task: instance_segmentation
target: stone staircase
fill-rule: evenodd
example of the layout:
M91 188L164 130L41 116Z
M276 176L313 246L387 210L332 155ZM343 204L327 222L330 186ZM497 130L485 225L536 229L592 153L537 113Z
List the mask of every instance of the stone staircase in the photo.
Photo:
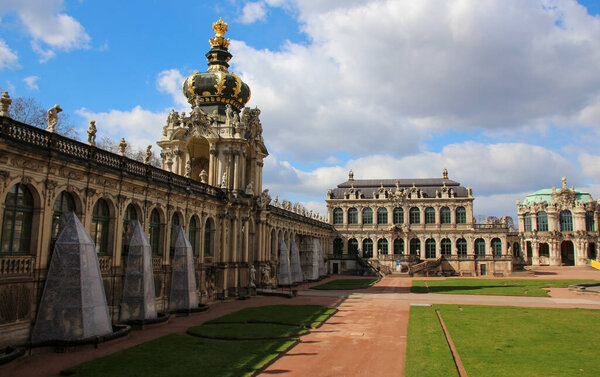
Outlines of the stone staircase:
M408 272L410 276L414 276L416 274L424 274L428 276L432 270L440 266L444 258L445 257L441 256L434 260L426 260L420 263L410 266Z

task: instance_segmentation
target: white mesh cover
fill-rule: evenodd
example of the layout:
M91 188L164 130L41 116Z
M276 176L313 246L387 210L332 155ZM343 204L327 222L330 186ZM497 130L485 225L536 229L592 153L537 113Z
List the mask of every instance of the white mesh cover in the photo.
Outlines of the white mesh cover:
M177 226L172 243L174 250L172 262L171 292L169 298L169 311L184 310L198 308L198 298L196 290L196 284L194 264L192 247L186 235L184 230L181 226Z
M286 244L283 239L279 238L279 264L278 285L290 285L292 284L290 263L289 252Z
M129 253L127 259L127 264L120 315L121 321L153 319L157 318L155 291L153 272L153 266L151 252L151 247L139 221L135 220L131 222L132 230L129 245Z
M310 280L317 280L319 276L318 253L316 245L316 239L312 237L306 236L302 238L299 251L302 269L305 279Z
M299 249L293 237L291 241L290 260L290 265L292 281L294 283L298 283L304 281L303 277L302 270L300 263Z
M324 261L324 257L323 252L320 241L317 239L315 239L316 244L318 251L318 255L319 275L321 276L325 276L326 274L326 267Z
M97 256L94 243L82 224L74 213L66 214L65 224L56 242L31 338L33 342L49 340L75 340L112 333L112 328Z

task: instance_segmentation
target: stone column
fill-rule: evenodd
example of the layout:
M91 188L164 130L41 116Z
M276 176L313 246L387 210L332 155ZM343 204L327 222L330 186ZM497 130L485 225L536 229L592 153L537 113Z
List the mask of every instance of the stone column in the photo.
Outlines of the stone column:
M532 242L532 265L539 266L539 244L537 241L533 241L535 242Z

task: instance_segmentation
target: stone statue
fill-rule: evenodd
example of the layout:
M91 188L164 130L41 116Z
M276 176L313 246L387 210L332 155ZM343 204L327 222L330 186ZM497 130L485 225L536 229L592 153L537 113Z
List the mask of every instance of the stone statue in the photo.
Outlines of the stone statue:
M228 125L232 125L231 124L234 118L233 115L234 112L231 105L227 103L225 111L226 117L226 121Z
M248 184L245 189L245 194L248 195L254 195L253 185L253 181L251 180Z
M227 172L225 171L222 176L221 183L221 187L223 188L227 188L228 184L228 179Z
M187 178L191 178L191 174L192 168L191 163L191 159L189 159L186 161L185 172L185 177Z
M88 137L88 141L87 141L89 145L94 146L96 145L96 133L97 131L96 124L95 120L91 120L87 131Z
M270 267L267 263L262 269L262 282L265 286L269 286L271 285L270 268Z
M256 270L254 266L255 265L251 265L249 271L249 287L254 288L256 287Z
M0 98L0 116L10 117L9 110L10 106L12 102L12 100L9 95L5 90Z
M58 121L58 113L62 112L62 108L57 104L54 105L54 106L47 111L47 118L46 116L47 126L46 131L53 132L55 132L55 126L57 125Z
M562 177L562 188L565 189L567 188L567 181L566 177Z
M200 173L199 177L200 177L201 182L206 184L207 183L208 173L203 169Z
M146 151L144 159L144 163L147 164L151 164L152 154L151 150L152 146L150 145L148 145Z
M125 138L122 138L119 144L120 155L123 156L125 156L127 145L128 147L127 141L126 143Z

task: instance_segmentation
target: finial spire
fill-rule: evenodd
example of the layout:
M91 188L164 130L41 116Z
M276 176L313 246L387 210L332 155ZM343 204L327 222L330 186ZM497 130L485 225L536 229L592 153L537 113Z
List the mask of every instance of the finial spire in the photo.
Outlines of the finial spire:
M567 188L567 181L566 177L562 177L562 188L565 189Z
M213 30L215 33L215 37L209 39L211 47L222 47L227 50L230 40L223 37L228 30L228 24L224 22L220 17L219 20L213 23Z
M446 168L444 168L443 171L443 179L448 179L448 172Z
M352 170L352 168L349 172L348 178L349 176L349 181L353 181L354 179L354 174Z

